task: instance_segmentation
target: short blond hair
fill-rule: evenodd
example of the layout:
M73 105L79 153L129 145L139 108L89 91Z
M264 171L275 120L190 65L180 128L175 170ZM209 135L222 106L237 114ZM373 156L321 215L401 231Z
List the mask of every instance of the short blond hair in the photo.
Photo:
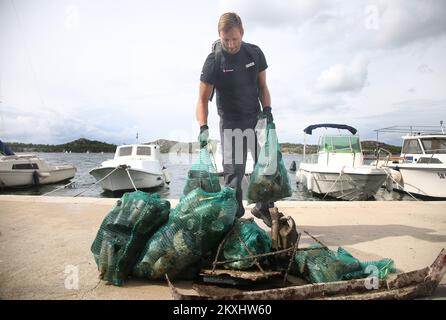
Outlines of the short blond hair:
M218 27L218 33L219 35L221 31L227 32L232 28L236 27L237 28L243 33L243 27L241 19L236 13L232 12L228 12L223 14L222 14L219 20Z

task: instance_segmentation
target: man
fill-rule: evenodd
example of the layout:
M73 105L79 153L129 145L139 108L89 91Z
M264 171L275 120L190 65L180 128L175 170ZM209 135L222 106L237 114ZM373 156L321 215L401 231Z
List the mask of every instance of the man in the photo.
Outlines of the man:
M200 78L199 95L196 111L197 120L200 126L199 142L202 148L207 144L208 136L207 120L208 116L208 100L212 99L214 88L216 92L216 101L220 122L220 132L223 154L223 164L225 185L235 189L238 203L238 210L236 215L239 219L244 213L241 184L245 173L247 150L249 148L256 162L259 150L254 131L262 103L263 111L269 122L273 121L271 110L271 99L266 80L267 63L264 55L259 47L242 41L244 32L241 18L235 13L224 13L220 18L218 25L218 32L220 40L214 43L213 50L208 56L204 64ZM271 220L268 210L272 203L258 203L252 211L253 215L263 219L267 225L271 227Z

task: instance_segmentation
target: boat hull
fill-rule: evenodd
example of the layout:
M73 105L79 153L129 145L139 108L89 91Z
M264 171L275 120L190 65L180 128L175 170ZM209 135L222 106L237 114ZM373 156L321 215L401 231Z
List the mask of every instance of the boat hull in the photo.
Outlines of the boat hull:
M129 190L134 190L133 185L125 169L119 168L99 183L104 190L111 192ZM129 172L134 184L137 189L148 189L157 187L163 185L165 181L163 173L156 173L133 169L128 169ZM90 171L90 173L98 182L115 169L114 167L105 167L101 168L97 168Z
M372 174L368 173L364 173L344 172L341 176L339 172L318 172L300 168L296 174L297 182L302 184L307 190L321 196L335 198L345 200L366 200L374 197L376 193L387 178L386 172Z
M69 166L59 166L55 168L57 169L47 171L45 170L36 170L32 169L28 170L13 170L15 171L8 170L0 171L0 187L12 188L17 187L25 187L34 185L38 184L39 185L52 184L71 179L75 176L76 168ZM38 181L35 180L34 176L34 172L37 172Z
M419 164L415 165L409 165L402 164L394 166L389 166L390 169L398 171L401 173L401 181L398 181L399 185L394 182L394 189L398 191L408 192L416 196L442 199L446 199L446 167L428 165L430 164L422 165Z

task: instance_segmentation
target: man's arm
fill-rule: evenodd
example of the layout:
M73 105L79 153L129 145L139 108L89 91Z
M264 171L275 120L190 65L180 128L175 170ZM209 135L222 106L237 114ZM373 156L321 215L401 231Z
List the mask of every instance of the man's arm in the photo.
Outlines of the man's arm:
M199 89L199 93L197 105L196 110L196 116L199 126L207 125L208 111L208 100L213 88L213 85L200 81Z
M258 82L259 80L259 98L261 102L263 108L267 107L271 107L271 99L268 87L266 81L266 70L264 70L259 73Z

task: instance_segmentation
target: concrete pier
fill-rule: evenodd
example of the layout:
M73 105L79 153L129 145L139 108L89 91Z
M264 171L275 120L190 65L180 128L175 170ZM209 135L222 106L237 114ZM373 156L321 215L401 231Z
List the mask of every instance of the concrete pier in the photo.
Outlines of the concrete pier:
M116 199L17 196L1 195L0 200L0 299L171 299L170 292L165 282L155 282L131 279L121 287L107 285L98 279L98 272L90 248L102 220L115 203ZM344 247L361 260L372 260L392 257L399 271L409 271L419 269L430 265L442 249L446 247L446 202L385 201L373 202L356 202L314 201L296 202L287 201L275 203L281 212L294 218L300 231L306 230L332 248ZM446 279L443 279L432 299L446 299ZM189 281L173 283L185 292L194 292ZM301 243L310 243L311 239L303 233ZM171 200L172 208L177 204L179 200ZM255 219L261 227L265 227L261 220ZM248 209L245 217L251 217ZM74 281L78 275L79 282Z

